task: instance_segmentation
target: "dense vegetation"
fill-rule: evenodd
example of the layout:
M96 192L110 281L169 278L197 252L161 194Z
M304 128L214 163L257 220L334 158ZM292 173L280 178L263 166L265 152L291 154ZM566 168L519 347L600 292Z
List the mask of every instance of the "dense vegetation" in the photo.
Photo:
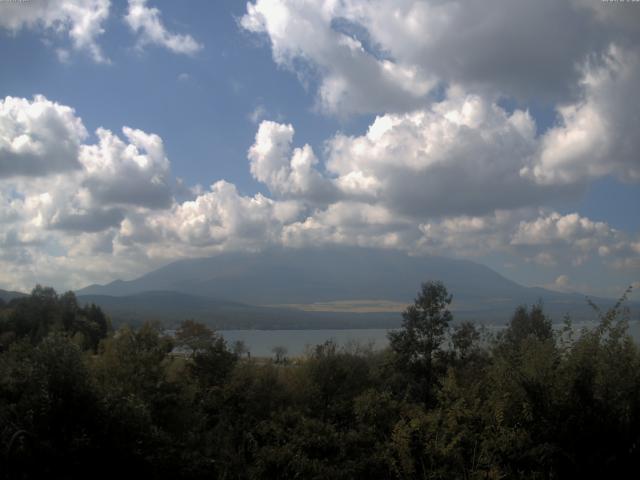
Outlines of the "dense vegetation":
M279 355L278 361L247 358L240 345L234 350L206 326L186 320L173 338L166 336L159 325L148 323L137 329L123 327L114 332L98 306L80 306L71 292L58 296L52 289L37 287L30 296L0 305L0 478L111 478L118 475L135 478L305 479L480 478L627 478L640 464L640 351L628 334L622 303L599 315L598 327L576 333L568 320L564 331L554 331L541 306L518 308L504 332L491 338L469 323L455 324L449 311L450 298L442 283L425 283L416 300L403 314L403 328L390 335L390 347L381 353L357 345L340 348L330 341L313 349L303 358L288 361Z

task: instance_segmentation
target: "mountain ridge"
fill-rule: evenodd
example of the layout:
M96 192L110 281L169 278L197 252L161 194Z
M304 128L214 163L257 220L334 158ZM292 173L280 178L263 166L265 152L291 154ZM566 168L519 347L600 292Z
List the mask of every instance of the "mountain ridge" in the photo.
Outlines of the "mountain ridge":
M585 296L577 293L562 293L538 287L525 287L503 276L486 266L471 261L430 256L411 256L392 250L349 247L332 247L321 249L294 249L276 248L254 253L227 253L212 257L175 261L130 281L117 280L105 285L92 285L77 291L80 296L101 294L115 297L132 295L152 291L178 292L217 301L235 302L262 308L283 307L327 302L354 301L362 299L375 299L410 304L423 281L441 280L453 296L453 309L457 318L474 318L484 323L494 318L497 323L506 322L509 316L518 305L535 303L542 299L548 312L558 320L567 312L577 319L593 318L593 311L587 304ZM614 304L614 299L593 298L604 308Z
M27 296L27 294L22 292L0 289L0 299L6 302L8 302L13 299L22 297Z
M440 280L449 288L455 285L458 291L462 290L458 284L461 276L465 277L465 295L473 290L481 295L489 277L500 286L500 292L509 292L523 287L485 266L468 260L448 259L441 257L412 257L400 252L368 248L335 247L320 251L316 249L282 249L276 248L257 253L231 253L208 257L175 261L130 281L116 280L104 285L94 284L78 290L77 294L91 294L128 295L139 292L164 290L191 293L208 297L257 304L292 303L362 298L385 298L391 300L410 301L422 282L426 280ZM249 290L240 295L237 290L223 287L219 280L232 281L242 279L250 286L252 277L262 279L266 276L271 280L286 281L288 289L285 297L279 288L273 289L273 283L259 285L264 292L265 286L269 294L258 295ZM409 292L406 288L393 288L397 277L406 277L413 287ZM320 287L311 294L299 292L300 288L291 288L296 283L304 288ZM347 295L337 292L345 282L352 286ZM437 278L425 278L424 270L432 270ZM382 272L395 279L389 281L380 276ZM415 269L416 262L423 264L419 273ZM256 298L262 300L257 302L246 299ZM207 286L214 285L217 290Z

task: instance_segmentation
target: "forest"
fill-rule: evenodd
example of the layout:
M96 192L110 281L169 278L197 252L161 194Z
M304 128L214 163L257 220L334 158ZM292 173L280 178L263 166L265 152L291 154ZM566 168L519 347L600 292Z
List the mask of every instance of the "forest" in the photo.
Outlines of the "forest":
M640 351L629 333L625 297L606 312L593 305L597 326L579 330L565 317L563 329L554 328L542 304L518 307L505 329L492 335L470 322L457 322L450 311L451 296L441 282L422 283L414 303L402 313L402 328L389 332L389 347L379 351L360 344L340 346L330 341L312 348L301 358L252 358L239 345L231 346L206 325L186 319L171 337L158 322L113 330L109 318L95 305L81 305L71 291L60 295L50 288L38 286L26 297L0 303L0 478L125 478L244 479L480 479L629 478L640 463Z

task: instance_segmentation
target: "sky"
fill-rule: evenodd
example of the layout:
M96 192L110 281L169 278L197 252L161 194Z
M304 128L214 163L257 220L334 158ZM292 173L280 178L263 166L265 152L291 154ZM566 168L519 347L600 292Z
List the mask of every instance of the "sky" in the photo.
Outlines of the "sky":
M62 290L119 279L131 279L177 259L210 256L226 251L254 251L277 244L291 248L344 244L397 249L412 255L437 255L478 261L525 285L613 297L640 281L640 95L640 2L471 0L269 0L239 1L65 0L0 1L0 288L29 290L38 282Z

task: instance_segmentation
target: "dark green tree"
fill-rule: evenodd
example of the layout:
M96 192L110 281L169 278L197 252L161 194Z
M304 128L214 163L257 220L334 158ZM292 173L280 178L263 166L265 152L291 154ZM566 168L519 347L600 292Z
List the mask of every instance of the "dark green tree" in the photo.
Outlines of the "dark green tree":
M238 357L235 353L229 350L225 341L221 336L215 334L207 346L196 351L192 358L192 362L189 366L192 374L197 380L200 385L205 388L222 385L225 381L233 369L237 361Z
M277 346L273 347L272 352L274 355L274 362L280 364L278 363L282 363L286 362L287 350L287 348L283 346Z
M180 326L176 331L175 337L176 345L185 350L188 355L192 356L199 352L208 348L217 338L213 330L202 323L189 319L181 322Z
M402 328L397 331L393 331L388 334L391 348L394 354L394 362L397 369L406 372L413 381L414 392L424 403L430 403L433 399L432 392L436 377L436 363L442 352L440 347L448 330L452 317L449 307L452 297L442 283L429 281L422 284L421 289L413 305L409 306L402 314L403 318Z
M473 322L465 321L454 327L454 331L451 337L453 349L459 357L463 360L470 354L477 345L477 344L480 339L480 333Z
M541 341L545 341L553 339L554 334L551 319L545 314L542 303L537 303L528 310L526 306L519 306L514 313L507 328L502 337L503 344L508 349L516 349L527 339L532 338Z

